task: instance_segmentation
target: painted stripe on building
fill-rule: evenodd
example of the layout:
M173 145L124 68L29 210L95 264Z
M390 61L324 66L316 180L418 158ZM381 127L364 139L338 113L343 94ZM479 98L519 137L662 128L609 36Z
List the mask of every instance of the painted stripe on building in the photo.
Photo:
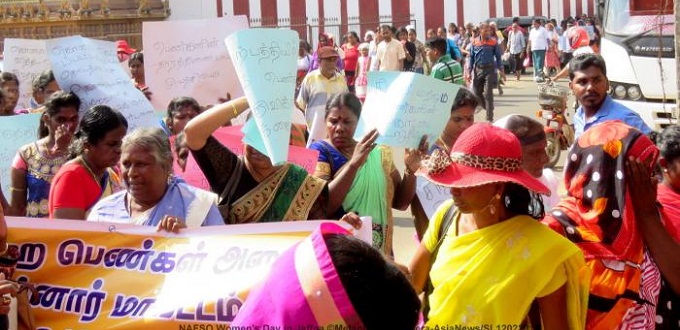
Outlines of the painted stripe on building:
M399 20L398 25L405 25L404 17L411 17L421 39L425 39L425 29L446 25L451 22L461 25L467 22L479 22L491 17L502 17L540 15L560 20L567 16L576 16L585 13L592 16L595 11L595 0L437 0L216 0L216 7L220 15L248 15L250 19L256 19L252 26L271 25L277 22L279 26L293 25L297 31L315 32L327 30L335 34L343 34L349 31L355 31L362 37L367 30L373 30L381 23L389 23L393 20Z

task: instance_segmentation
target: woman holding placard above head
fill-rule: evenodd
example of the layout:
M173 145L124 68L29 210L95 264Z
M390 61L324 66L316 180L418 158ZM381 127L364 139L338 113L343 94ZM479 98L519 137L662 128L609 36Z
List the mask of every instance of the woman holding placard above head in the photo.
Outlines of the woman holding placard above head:
M310 148L319 151L319 159L314 175L329 181L329 190L330 194L328 211L337 218L346 212L355 212L362 216L371 216L373 220L373 245L388 256L392 256L392 208L404 210L408 207L415 194L416 179L413 173L419 168L421 159L427 152L426 139L421 140L421 149L407 149L405 155L405 164L406 168L403 178L395 167L390 148L377 145L375 142L378 136L377 130L372 130L357 143L353 138L361 112L361 104L358 98L353 94L346 92L334 96L327 102L325 116L327 132L327 138L313 143Z
M127 134L128 125L127 121L121 113L105 105L97 105L87 110L83 116L71 147L72 154L75 158L63 165L52 181L49 196L49 216L53 219L70 219L85 220L88 212L100 199L120 190L120 180L118 174L111 168L118 163L121 156L121 145L123 137Z
M11 172L11 204L10 215L44 218L48 216L48 198L52 180L61 167L70 159L69 147L78 125L80 100L75 94L62 91L58 91L51 96L45 104L45 109L40 119L39 134L39 140L26 145L19 149L13 161Z
M191 120L185 127L186 143L211 186L212 191L220 195L218 206L225 222L229 224L260 222L289 221L326 218L327 201L328 193L325 181L311 176L302 168L290 163L274 166L269 158L248 144L244 145L244 155L240 157L236 155L212 136L213 132L249 108L246 97L242 97L221 104L205 111Z

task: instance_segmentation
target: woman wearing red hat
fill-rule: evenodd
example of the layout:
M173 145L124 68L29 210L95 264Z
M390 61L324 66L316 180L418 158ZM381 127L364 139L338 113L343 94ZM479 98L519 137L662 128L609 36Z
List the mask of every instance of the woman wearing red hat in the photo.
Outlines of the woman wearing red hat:
M429 276L432 289L426 293L425 302L429 307L424 313L429 327L457 324L462 326L501 325L523 327L533 301L538 301L543 326L547 329L584 329L588 281L583 255L576 246L539 222L544 213L542 202L531 193L547 194L550 190L522 168L522 151L519 141L510 131L487 124L475 124L462 133L449 154L441 151L433 154L419 174L436 184L451 187L452 200L442 205L433 218L411 264L412 282L417 292L423 291Z

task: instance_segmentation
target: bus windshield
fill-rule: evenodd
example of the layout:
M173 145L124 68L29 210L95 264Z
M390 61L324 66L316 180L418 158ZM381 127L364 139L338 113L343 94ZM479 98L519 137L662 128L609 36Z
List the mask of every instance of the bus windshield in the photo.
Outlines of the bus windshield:
M603 20L605 33L623 36L642 34L651 35L674 35L674 28L673 1L669 0L610 0ZM662 8L665 4L671 8Z

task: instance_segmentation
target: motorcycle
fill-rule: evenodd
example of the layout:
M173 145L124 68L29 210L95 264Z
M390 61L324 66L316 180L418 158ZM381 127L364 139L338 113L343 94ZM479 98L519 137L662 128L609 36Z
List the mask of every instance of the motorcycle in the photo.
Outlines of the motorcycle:
M538 97L541 110L537 111L537 117L546 120L544 129L547 141L546 150L549 160L545 167L550 168L555 166L559 160L562 150L566 150L574 143L574 129L567 119L567 99L570 91L567 87L556 85L554 82L548 81L547 82L538 84Z

